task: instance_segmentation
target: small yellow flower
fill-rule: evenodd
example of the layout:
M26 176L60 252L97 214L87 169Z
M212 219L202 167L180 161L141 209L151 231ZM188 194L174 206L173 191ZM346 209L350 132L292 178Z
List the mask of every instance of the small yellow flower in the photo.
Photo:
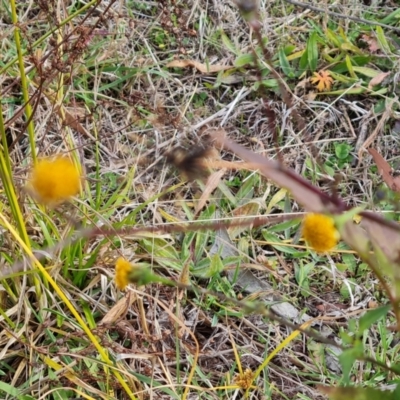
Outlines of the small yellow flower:
M120 290L124 290L129 283L130 279L129 276L133 268L132 264L123 258L118 258L115 268L115 283L118 289Z
M245 390L249 389L251 387L254 377L254 375L251 369L245 369L247 370L237 376L236 376L234 380L237 385L241 388Z
M53 205L61 203L67 200L80 192L81 176L79 170L69 158L58 156L51 159L47 158L39 160L33 168L29 181L29 187L37 198L37 200L45 204L51 204Z
M314 72L313 77L309 80L311 80L312 84L316 85L318 91L323 91L328 90L328 92L331 88L333 81L332 77L330 75L330 71L325 71L323 70L318 72Z
M328 216L320 214L309 214L304 218L302 230L302 235L310 247L312 247L315 251L320 252L327 252L334 248L337 244L339 239L339 234L335 227L334 222L332 218Z

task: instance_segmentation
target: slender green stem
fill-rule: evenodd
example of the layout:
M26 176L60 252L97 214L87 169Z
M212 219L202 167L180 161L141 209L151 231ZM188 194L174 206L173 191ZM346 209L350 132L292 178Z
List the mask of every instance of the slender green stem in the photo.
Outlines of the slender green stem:
M13 215L16 221L19 233L24 243L30 248L30 241L27 233L23 216L16 195L13 183L10 160L6 138L3 118L1 117L0 123L3 148L3 152L1 152L0 161L1 167L4 168L2 172L2 178L9 202L12 209ZM32 117L32 108L29 99L28 85L25 70L20 38L20 30L18 26L18 19L15 0L10 0L12 15L12 19L14 26L14 36L18 57L22 91L25 104L25 112L28 123L27 127L31 149L33 159L35 162L36 156L36 151L34 129ZM40 301L42 290L41 292L40 282L36 275L33 279L38 298Z
M12 213L17 225L19 234L23 239L26 244L29 245L29 238L26 229L24 220L19 204L16 194L13 182L12 176L12 172L6 136L3 115L1 108L0 110L0 130L1 142L2 148L0 152L0 175L6 195L10 204L11 209ZM1 103L1 97L0 99L0 105Z
M32 107L29 101L28 82L25 72L25 68L24 64L23 53L21 46L20 33L20 29L18 26L18 17L16 7L15 0L10 0L11 9L12 15L12 19L14 26L14 38L16 46L17 51L19 68L20 72L21 86L24 100L25 104L25 113L28 123L27 128L33 161L36 162L36 150L35 141L34 126L32 116Z

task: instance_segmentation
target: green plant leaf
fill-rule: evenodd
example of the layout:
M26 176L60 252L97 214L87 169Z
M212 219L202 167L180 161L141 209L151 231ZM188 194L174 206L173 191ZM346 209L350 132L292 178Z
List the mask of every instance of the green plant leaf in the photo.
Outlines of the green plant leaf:
M240 54L232 42L225 33L226 32L221 31L221 36L222 42L228 50L232 52L233 54L238 55Z
M311 73L312 72L316 71L318 62L318 54L317 37L317 33L313 32L310 36L307 43L307 51L308 65L310 69Z
M175 247L165 239L161 238L153 237L155 238L142 239L140 242L146 251L153 255L155 261L159 264L167 268L171 268L180 271L182 267L182 264L179 258L179 256Z
M379 44L383 52L390 54L392 53L391 49L388 43L383 30L382 27L378 26L376 28L376 33Z
M346 55L345 62L351 77L355 79L357 79L357 75L356 75L352 65L351 59L350 59L349 55Z
M351 148L352 147L345 143L338 143L340 144L335 144L335 153L336 157L340 160L344 160L348 159L350 152Z
M278 236L266 229L262 229L262 234L266 242L274 248L286 254L289 254L296 257L307 254L307 252L302 252L297 249L290 246L285 245L285 241L284 243Z
M279 62L281 67L284 74L290 78L293 78L295 75L294 71L290 65L283 48L282 47L279 51Z
M338 48L340 48L341 44L340 40L338 38L337 34L334 33L331 29L327 28L325 32L326 36L330 42L336 46Z
M19 391L15 387L4 382L0 382L0 393L2 392L11 396L18 398L18 395Z
M208 273L208 277L212 277L218 274L223 271L224 267L224 265L219 255L220 254L214 254L211 258L210 267Z
M391 308L391 306L390 305L386 305L381 307L367 311L360 319L359 322L359 328L360 334L371 327L371 325L375 323L386 315Z
M300 74L305 73L303 72L307 71L308 65L308 57L307 46L306 49L303 53L300 59L299 64L299 68Z
M363 75L368 77L373 78L382 73L381 71L376 70L372 68L364 67L354 66L352 67L354 71L359 73Z
M397 8L397 9L384 18L379 21L378 19L378 21L384 24L389 24L396 23L399 21L400 17L400 8Z
M234 66L238 68L248 65L250 65L254 64L254 56L251 52L250 54L244 54L240 55L236 58L234 62Z
M355 345L351 348L344 350L339 356L339 360L342 367L342 371L343 375L344 383L347 384L350 382L350 375L353 365L357 358L362 357L363 353L363 346L361 342L357 341Z

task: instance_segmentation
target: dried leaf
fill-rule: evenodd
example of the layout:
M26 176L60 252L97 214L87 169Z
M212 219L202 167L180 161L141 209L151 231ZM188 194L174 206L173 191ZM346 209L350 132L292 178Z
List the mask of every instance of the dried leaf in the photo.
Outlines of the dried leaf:
M397 225L392 227L387 224L383 224L379 221L375 221L369 218L365 218L366 214L364 214L360 224L368 233L371 240L375 247L380 248L383 252L389 259L393 266L400 264L400 236ZM372 216L378 217L378 214L368 213ZM395 276L394 278L397 282L400 279ZM400 297L400 292L396 294Z
M313 77L309 80L311 80L312 84L316 85L318 91L328 91L332 88L333 79L330 74L330 71L326 70L327 71L323 70L318 72L314 72Z
M130 307L137 298L136 294L132 292L128 291L126 295L117 302L104 316L100 323L105 325L114 323L124 315L126 314Z
M377 75L373 78L371 80L368 85L368 88L371 89L375 86L380 84L390 73L391 72L387 72L383 73L383 72Z
M233 66L221 65L215 64L217 65L212 65L204 64L194 60L190 60L186 59L188 60L174 60L170 62L165 66L168 68L182 68L193 67L200 71L200 72L204 74L209 73L213 73L233 68Z
M380 50L379 44L376 38L374 37L372 37L366 34L363 34L361 37L362 41L363 41L368 44L368 49L371 53L375 53L379 50Z
M385 159L375 150L375 149L371 148L367 150L372 156L378 168L378 171L381 175L384 182L388 185L390 189L395 191L400 192L400 176L393 176L393 171L391 167Z
M68 126L80 133L86 137L90 137L89 133L87 131L83 126L78 120L78 118L71 113L66 109L65 108L63 109L64 115L64 123ZM58 114L62 117L62 111L56 106L55 108Z
M251 221L252 221L251 217L255 217L258 216L261 208L264 207L264 203L262 199L255 199L250 201L245 204L240 206L233 210L232 214L235 221L249 221L249 226L242 226L232 227L228 228L228 233L231 239L235 238L241 233L251 227Z
M218 186L225 171L226 170L222 169L218 171L213 173L209 176L203 192L196 206L195 211L196 216L203 208L206 204L211 194Z
M386 104L386 109L379 120L373 131L361 146L359 149L357 154L359 159L358 165L360 164L362 159L363 153L367 149L368 149L375 139L378 134L383 132L385 124L391 117L393 113L392 110L392 105L393 101L389 100L387 106Z

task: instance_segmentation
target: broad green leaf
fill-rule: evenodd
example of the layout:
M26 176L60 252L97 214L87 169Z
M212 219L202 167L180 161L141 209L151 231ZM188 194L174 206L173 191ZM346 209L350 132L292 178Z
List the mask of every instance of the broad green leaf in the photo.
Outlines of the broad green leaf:
M238 68L248 65L250 65L254 64L254 56L251 52L250 54L243 54L237 57L235 61L234 62L234 66Z
M359 66L357 67L363 66L367 64L371 61L371 57L369 56L361 56L355 55L357 56L351 56L352 65L355 66ZM331 67L330 70L332 72L338 73L338 74L347 72L347 66L345 61L343 61Z
M341 270L339 266L337 267L343 272L346 270L351 271L349 272L353 273L356 271L357 265L357 261L354 254L343 253L342 256L342 263L339 265L344 265L343 266Z
M221 38L223 43L228 50L237 55L241 54L240 53L225 33L226 32L221 31Z
M350 151L354 148L346 143L337 143L339 144L335 144L335 153L336 157L340 160L345 160L349 157Z
M317 36L316 32L313 32L310 36L307 43L307 49L308 65L310 69L311 72L313 72L317 69L318 59L318 51L317 40Z
M269 88L275 88L279 86L278 83L279 82L275 79L267 79L269 80L264 80L262 81L262 85ZM254 86L255 88L257 84L259 87L259 82L256 82Z
M155 262L164 267L168 268L172 268L176 270L180 271L182 267L182 264L179 258L177 251L173 245L166 240L162 238L147 238L139 241L148 253L151 254Z
M296 281L301 289L308 291L309 289L309 278L312 270L315 266L315 261L308 263L303 263L301 259L299 263L294 263L295 269L295 277ZM305 297L307 297L306 293L301 294Z
M213 254L215 255L211 256L210 266L207 277L212 277L218 274L223 271L224 267L224 265L219 255L220 254Z
M348 278L347 282L348 282L347 284L343 282L340 288L340 294L343 299L350 299L350 296L351 290L349 287L349 283L356 283L354 279L355 278Z
M325 34L329 41L337 47L340 48L341 44L340 40L338 38L337 34L336 34L331 30L328 27L325 32Z
M386 24L397 23L400 19L400 8L397 8L397 9L384 18L379 21L378 19L378 21L384 24Z
M341 49L343 50L350 51L354 53L359 55L363 55L364 54L362 50L361 50L357 47L351 43L350 42L346 42L341 45Z
M307 70L308 66L308 57L307 46L303 53L300 59L299 64L299 69L301 73L305 72Z
M263 229L262 232L264 239L267 243L265 244L268 244L274 248L284 253L289 254L296 257L307 254L307 252L301 251L300 251L294 247L290 246L289 246L282 241L278 236L271 232L270 233L268 229Z
M396 397L396 393L391 391L384 391L376 389L371 388L351 387L321 387L320 385L319 390L328 396L330 400L398 400L398 397Z
M260 178L258 174L251 174L253 175L247 177L244 181L242 185L239 189L236 195L237 200L241 200L243 201L244 199L251 200L254 196L254 188L260 185Z
M282 47L279 51L279 60L280 66L282 69L283 73L287 76L291 78L293 78L295 75L294 71L290 65L283 48Z
M234 206L236 206L237 202L237 200L236 198L224 181L221 181L218 187L219 192L220 191L221 191L225 198L227 200Z
M325 92L317 93L317 95L325 94L326 95L333 95L354 94L362 94L366 92L367 92L371 95L379 95L379 96L387 93L388 89L386 88L382 88L376 91L371 91L364 87L358 87L354 88L348 89L343 89L329 92Z
M305 51L306 50L302 50L295 52L290 54L290 55L287 56L288 61L290 61L300 58L304 55Z
M18 395L19 391L15 387L8 384L4 382L0 382L0 393L8 394L9 395L15 397L13 398L18 398Z
M334 72L331 71L331 75L334 80L338 82L340 82L346 84L353 84L356 80L345 75L344 75Z
M376 28L376 33L379 45L384 52L388 54L391 54L392 52L389 45L387 41L383 30L382 27L378 26Z
M350 382L350 376L351 370L355 361L360 357L362 357L363 353L363 346L361 342L357 341L355 345L352 347L343 351L339 356L339 360L342 368L344 383L347 384Z
M295 45L289 44L291 45L287 45L283 47L284 52L286 56L289 56L293 51L296 47Z
M219 252L218 255L219 260L214 260L215 263L214 266L211 266L212 262L213 262L212 257L206 257L201 260L195 265L191 267L191 274L197 277L204 278L209 278L215 275L216 271L220 268L224 269L225 268L240 265L240 257L235 256L231 256L227 257L222 260ZM218 262L221 261L221 264Z
M375 323L382 318L386 316L391 307L390 305L386 305L381 307L367 311L360 319L359 322L359 330L361 335L364 330L370 329L371 325Z
M276 193L274 195L269 202L266 210L266 214L269 214L276 205L284 199L288 192L287 191L287 190L282 188Z
M294 228L298 226L299 224L300 223L298 218L295 218L291 219L275 225L271 227L268 227L268 231L271 232L282 232L291 228Z
M347 54L345 59L347 67L351 77L355 79L357 79L357 76L354 71L353 68L349 54L348 56Z
M368 77L373 78L382 73L381 71L376 70L372 68L364 67L353 66L353 70L363 75Z

